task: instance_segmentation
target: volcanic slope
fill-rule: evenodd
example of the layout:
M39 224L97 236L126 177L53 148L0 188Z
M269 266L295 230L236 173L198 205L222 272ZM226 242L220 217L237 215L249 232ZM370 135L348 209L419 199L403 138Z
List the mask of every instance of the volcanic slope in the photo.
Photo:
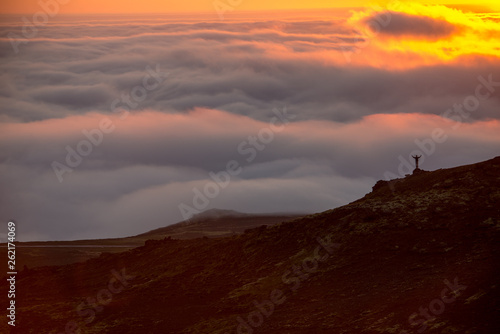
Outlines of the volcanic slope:
M146 245L118 254L106 254L82 263L56 267L44 267L22 272L16 280L16 326L12 333L61 333L78 326L82 333L246 333L312 334L317 333L470 333L498 333L500 329L500 295L499 291L500 263L500 156L488 161L466 166L419 173L389 182L379 181L372 192L360 199L342 207L267 227L254 228L240 235L214 239L204 238L185 240L166 239L149 241ZM7 290L7 280L0 281L2 292Z

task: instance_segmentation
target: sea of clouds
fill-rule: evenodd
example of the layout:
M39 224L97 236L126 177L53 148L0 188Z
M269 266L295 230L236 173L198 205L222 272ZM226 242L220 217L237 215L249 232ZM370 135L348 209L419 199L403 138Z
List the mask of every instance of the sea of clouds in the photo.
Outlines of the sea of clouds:
M40 240L98 238L132 235L184 220L179 206L183 203L195 208L194 196L213 180L209 174L227 170L228 161L236 161L241 169L202 209L221 208L249 212L317 212L340 206L363 196L388 172L398 175L416 149L423 153L421 168L431 170L482 161L500 154L500 87L480 90L486 97L459 114L453 106L470 102L481 79L500 82L500 59L482 56L445 62L413 65L393 67L390 63L398 63L397 55L389 61L368 47L359 47L370 38L348 24L348 14L330 17L254 18L247 16L223 20L214 17L190 16L63 16L54 18L14 50L9 32L22 36L23 22L18 18L4 19L2 25L0 83L0 221L18 220L20 240ZM387 25L382 34L413 34L434 39L453 31L453 27L422 19L409 28L401 16L394 15L394 26ZM72 167L67 163L68 146L76 152L86 133L99 129L104 119L113 130L96 137L90 152ZM277 127L271 127L277 113L286 114ZM138 97L127 104L122 98L133 93ZM54 161L66 166L69 170L54 169ZM151 72L162 73L157 82ZM257 138L259 146L251 146L252 138ZM439 140L432 139L436 130L440 133Z

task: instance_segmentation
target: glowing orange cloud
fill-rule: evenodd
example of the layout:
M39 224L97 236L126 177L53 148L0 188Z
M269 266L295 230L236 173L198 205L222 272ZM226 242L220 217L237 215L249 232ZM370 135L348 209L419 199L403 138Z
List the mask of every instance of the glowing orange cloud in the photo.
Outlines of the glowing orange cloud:
M368 41L365 51L375 55L383 53L409 55L413 54L421 58L423 63L446 61L450 61L463 56L477 55L498 57L499 53L498 46L500 42L500 15L495 13L483 14L465 12L461 10L439 5L433 6L428 6L417 3L405 3L393 2L388 4L386 9L375 12L373 9L355 12L349 22L360 31ZM406 27L401 24L399 32L395 29L398 24L397 20L404 21L414 21L414 27ZM421 28L421 33L417 30Z

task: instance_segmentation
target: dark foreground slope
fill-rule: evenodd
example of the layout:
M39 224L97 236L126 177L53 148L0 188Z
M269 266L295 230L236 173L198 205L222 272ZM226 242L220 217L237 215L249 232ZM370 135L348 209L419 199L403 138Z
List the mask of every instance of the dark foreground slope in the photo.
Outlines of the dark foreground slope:
M16 287L17 316L16 333L60 333L78 326L81 333L312 333L498 333L500 328L499 276L500 272L500 157L482 163L409 176L394 184L379 183L374 191L363 198L343 207L272 226L254 229L242 235L218 239L166 240L148 242L145 246L119 254L103 256L80 264L36 269L19 275ZM5 280L1 280L1 290L6 291Z

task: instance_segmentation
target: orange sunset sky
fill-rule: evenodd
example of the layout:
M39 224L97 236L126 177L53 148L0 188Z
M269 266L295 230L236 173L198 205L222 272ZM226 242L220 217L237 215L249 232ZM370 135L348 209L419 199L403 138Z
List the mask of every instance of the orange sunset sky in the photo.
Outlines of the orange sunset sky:
M61 6L60 13L160 13L206 11L212 11L216 1L210 0L186 0L182 1L162 0L143 0L139 1L133 0L60 0ZM220 3L224 3L236 9L243 10L259 10L331 8L340 7L361 7L376 3L382 6L390 1L350 0L314 0L310 1L296 0L277 0L273 1L263 0L219 0ZM427 1L417 1L423 4L434 5L438 4L447 5L456 8L463 8L474 11L500 11L500 3L495 0L468 1L460 0L431 0ZM1 2L1 13L31 13L40 9L39 0L9 0ZM41 2L51 2L47 0Z

